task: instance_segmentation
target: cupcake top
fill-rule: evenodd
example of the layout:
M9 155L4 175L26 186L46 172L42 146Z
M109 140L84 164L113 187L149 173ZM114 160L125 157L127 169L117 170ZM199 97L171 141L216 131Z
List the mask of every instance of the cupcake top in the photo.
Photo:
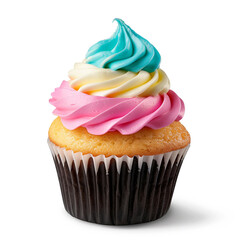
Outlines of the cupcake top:
M148 128L144 128L134 134L124 135L116 131L107 133L103 135L93 135L87 132L86 128L82 127L73 130L69 130L64 127L59 116L52 123L49 132L49 138L51 142L58 146L67 150L71 150L74 152L81 152L83 155L87 154L91 154L94 156L104 155L105 157L114 156L121 157L125 155L132 157L138 155L142 156L151 155L156 155L177 150L182 149L188 146L190 142L190 136L187 130L180 122L176 121L166 127L155 130Z
M89 133L96 135L101 135L108 132L117 131L124 135L136 133L144 127L148 127L152 129L159 129L169 125L175 121L179 121L184 116L184 103L170 88L170 82L167 76L159 67L161 58L159 53L153 45L134 31L120 19L115 19L119 25L112 37L94 44L88 51L86 57L83 62L75 64L73 69L69 71L70 81L63 81L60 87L55 89L49 102L56 107L53 113L61 118L62 123L67 129L72 130L81 126L86 128Z

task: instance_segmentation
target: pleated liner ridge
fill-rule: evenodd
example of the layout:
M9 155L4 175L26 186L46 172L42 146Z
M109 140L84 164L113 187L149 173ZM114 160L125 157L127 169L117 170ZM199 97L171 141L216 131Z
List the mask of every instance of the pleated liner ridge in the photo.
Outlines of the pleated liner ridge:
M121 225L141 223L155 220L163 216L169 209L180 168L189 146L179 150L163 154L151 156L136 156L132 157L124 156L120 158L113 156L106 158L103 154L95 157L90 154L85 155L61 148L57 146L48 140L48 143L52 153L58 176L65 210L74 217L86 221L103 224L114 225Z

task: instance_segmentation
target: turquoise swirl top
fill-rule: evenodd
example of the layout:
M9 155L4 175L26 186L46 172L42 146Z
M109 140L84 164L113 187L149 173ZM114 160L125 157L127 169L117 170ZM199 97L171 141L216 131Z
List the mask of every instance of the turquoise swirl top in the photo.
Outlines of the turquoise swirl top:
M142 70L149 72L154 72L158 68L160 63L161 57L159 53L153 45L134 31L120 19L113 19L118 22L118 26L115 32L110 39L103 40L98 42L89 48L86 57L86 63L94 65L100 68L109 68L113 70L120 70L118 69L134 72L138 72Z

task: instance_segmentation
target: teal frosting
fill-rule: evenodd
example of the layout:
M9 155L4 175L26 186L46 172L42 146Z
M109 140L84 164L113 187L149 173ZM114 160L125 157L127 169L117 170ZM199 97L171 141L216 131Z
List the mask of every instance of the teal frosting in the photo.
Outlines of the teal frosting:
M118 26L115 32L110 39L103 40L98 42L89 48L86 57L86 63L94 65L100 68L109 68L113 70L117 70L121 69L127 71L138 72L142 70L149 72L154 72L159 66L161 58L160 54L152 44L132 30L129 26L125 24L123 20L117 18L113 20L118 22Z

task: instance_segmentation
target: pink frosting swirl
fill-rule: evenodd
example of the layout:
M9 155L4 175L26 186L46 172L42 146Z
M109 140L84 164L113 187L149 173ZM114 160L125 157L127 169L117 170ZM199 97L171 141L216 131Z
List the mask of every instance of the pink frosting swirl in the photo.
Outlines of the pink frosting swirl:
M101 135L111 131L118 131L124 135L132 134L138 131L144 127L148 127L154 129L158 129L167 126L173 122L178 121L183 117L185 109L183 101L179 98L177 94L171 90L161 95L145 97L123 98L112 98L88 95L84 93L74 90L67 81L63 81L60 87L55 89L50 100L51 104L57 108L52 112L61 118L63 124L67 129L72 130L82 126L86 128L90 134Z

